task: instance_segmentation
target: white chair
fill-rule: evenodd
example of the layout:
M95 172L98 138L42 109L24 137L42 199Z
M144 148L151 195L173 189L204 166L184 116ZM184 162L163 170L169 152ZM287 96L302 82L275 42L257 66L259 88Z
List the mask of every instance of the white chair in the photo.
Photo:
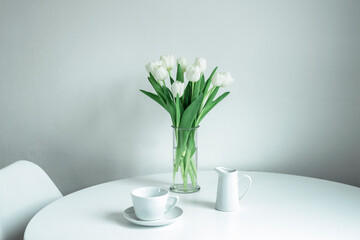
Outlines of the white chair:
M24 230L31 219L37 212L50 203L62 197L61 193L45 172L37 165L28 161L22 160L14 163L0 170L0 240L18 240L23 239Z

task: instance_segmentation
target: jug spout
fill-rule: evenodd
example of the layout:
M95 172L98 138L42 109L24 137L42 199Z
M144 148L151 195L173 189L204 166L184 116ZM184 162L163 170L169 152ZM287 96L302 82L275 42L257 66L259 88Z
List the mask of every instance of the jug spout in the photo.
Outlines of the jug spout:
M223 167L217 167L213 169L218 173L219 176L229 175L234 173L237 174L237 170L235 169L231 169Z

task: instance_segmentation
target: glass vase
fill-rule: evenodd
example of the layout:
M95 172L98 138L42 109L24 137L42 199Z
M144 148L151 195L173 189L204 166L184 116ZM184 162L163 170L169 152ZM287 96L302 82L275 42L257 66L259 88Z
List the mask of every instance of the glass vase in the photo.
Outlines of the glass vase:
M197 137L198 127L190 128L183 128L173 127L173 175L172 184L170 188L171 192L184 193L191 193L199 191L200 187L197 182L198 164L198 154Z

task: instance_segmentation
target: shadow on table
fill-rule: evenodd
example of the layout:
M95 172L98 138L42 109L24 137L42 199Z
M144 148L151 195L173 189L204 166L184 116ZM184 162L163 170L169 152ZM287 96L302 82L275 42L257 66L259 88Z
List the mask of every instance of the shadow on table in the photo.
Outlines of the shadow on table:
M150 226L152 227L144 226L140 226L130 222L124 217L122 213L117 212L114 212L110 213L104 214L104 218L109 221L114 222L126 228L135 229L150 229L159 228L162 226Z
M104 217L105 219L115 223L119 224L124 227L129 228L138 229L143 228L145 228L134 224L130 222L126 219L125 218L122 213L116 212L111 212L109 213L104 214Z

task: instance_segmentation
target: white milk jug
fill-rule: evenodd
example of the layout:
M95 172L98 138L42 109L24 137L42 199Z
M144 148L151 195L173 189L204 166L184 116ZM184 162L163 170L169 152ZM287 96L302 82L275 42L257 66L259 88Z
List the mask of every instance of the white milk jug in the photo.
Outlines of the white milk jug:
M219 177L218 182L217 194L216 205L215 207L217 210L226 212L237 211L239 207L239 200L247 193L251 186L252 180L250 176L246 175L238 176L238 171L235 169L230 169L223 167L218 167L214 169L218 174ZM249 182L248 186L244 193L239 197L238 183L241 178L246 178Z

